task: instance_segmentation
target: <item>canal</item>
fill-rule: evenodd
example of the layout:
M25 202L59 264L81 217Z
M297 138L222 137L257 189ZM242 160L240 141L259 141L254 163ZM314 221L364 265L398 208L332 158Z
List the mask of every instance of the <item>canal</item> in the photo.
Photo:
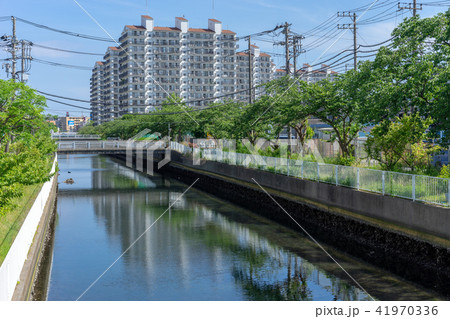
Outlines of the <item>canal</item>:
M375 299L388 300L428 300L439 299L438 295L353 258L325 245L324 246L359 283L367 292L361 289L315 244L301 234L265 219L254 213L192 188L181 196L189 186L160 175L150 176L143 175L108 157L96 155L60 155L59 160L59 187L53 247L50 251L48 292L41 293L49 300L149 300L372 300L369 294ZM73 178L74 184L62 183L69 178Z

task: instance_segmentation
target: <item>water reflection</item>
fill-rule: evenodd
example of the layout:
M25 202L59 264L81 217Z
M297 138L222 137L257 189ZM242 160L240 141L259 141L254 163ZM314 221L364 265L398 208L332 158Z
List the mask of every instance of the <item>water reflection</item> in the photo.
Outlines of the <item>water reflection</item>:
M61 180L71 174L75 181L73 185L60 184L58 204L59 223L56 229L54 255L49 294L49 300L74 300L125 250L141 235L146 232L134 245L83 298L83 300L366 300L370 299L363 291L351 284L321 252L303 237L244 210L192 189L169 209L169 205L179 198L187 186L161 176L147 177L133 171L106 157L71 155L65 158L60 158ZM302 256L302 248L307 256L321 255L317 260L329 269L325 270ZM281 246L279 241L293 243L295 250Z

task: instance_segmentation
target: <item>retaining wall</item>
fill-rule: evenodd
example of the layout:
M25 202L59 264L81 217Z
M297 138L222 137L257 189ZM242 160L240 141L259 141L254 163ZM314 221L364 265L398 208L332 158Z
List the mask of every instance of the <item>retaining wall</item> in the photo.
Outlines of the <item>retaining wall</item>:
M29 258L33 258L33 252L29 250L33 244L38 227L41 221L45 217L44 213L50 209L49 201L56 192L57 174L55 174L48 182L44 183L42 188L29 212L6 257L0 267L0 301L8 301L12 300L16 286L20 279L23 267ZM56 155L51 172L55 173L57 160ZM25 276L31 278L28 280L33 280L32 276Z
M367 192L341 186L301 179L245 167L210 161L202 160L201 165L193 165L192 160L173 154L173 160L189 167L238 179L247 182L255 184L254 179L262 186L267 187L317 202L323 205L343 209L365 216L375 218L406 227L410 229L438 236L450 240L450 208L434 206L406 199Z

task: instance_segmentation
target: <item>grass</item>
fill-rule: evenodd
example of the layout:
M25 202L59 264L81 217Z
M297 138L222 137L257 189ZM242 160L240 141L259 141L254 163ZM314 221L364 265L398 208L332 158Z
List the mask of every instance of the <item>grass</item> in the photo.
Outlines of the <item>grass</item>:
M28 214L28 213L41 189L43 184L32 185L24 186L22 196L13 200L14 207L8 213L3 216L0 216L0 265L2 264L24 221Z

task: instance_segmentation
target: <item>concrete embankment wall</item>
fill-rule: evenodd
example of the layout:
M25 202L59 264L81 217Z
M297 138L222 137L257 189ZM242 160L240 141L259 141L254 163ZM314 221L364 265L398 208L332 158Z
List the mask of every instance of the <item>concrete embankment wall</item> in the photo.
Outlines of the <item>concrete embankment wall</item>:
M402 199L361 192L347 188L278 175L272 173L214 162L204 162L199 166L192 164L192 159L184 158L173 151L171 163L163 167L160 172L191 185L199 177L195 187L202 190L242 206L302 233L300 228L253 180L261 184L284 209L317 240L322 241L363 260L392 272L402 277L444 294L450 297L450 241L447 240L449 232L448 226L450 210L431 206Z
M200 166L194 166L191 159L182 158L174 154L174 160L186 166L234 178L254 184L253 178L262 186L277 190L311 200L322 205L343 209L365 216L379 219L415 230L450 239L450 208L429 205L407 199L382 195L368 192L360 191L350 188L324 183L290 177L269 172L216 162L208 161L202 162Z
M42 239L45 235L49 217L53 212L57 186L57 173L48 182L44 183L42 188L30 210L5 259L0 267L0 301L21 300L27 299L35 276L36 265L38 264ZM53 174L56 169L57 158L55 158L52 169Z

